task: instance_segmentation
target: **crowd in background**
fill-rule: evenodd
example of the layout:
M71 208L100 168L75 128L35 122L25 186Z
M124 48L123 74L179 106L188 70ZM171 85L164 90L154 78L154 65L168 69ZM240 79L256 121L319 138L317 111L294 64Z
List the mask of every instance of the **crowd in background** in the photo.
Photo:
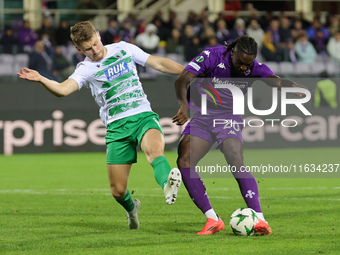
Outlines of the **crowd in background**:
M124 41L137 45L148 53L176 54L182 56L184 62L188 62L203 50L207 48L224 45L245 34L251 36L257 41L259 48L259 56L265 61L282 62L280 61L313 63L318 55L325 55L340 63L340 29L339 18L335 16L328 16L326 22L322 23L320 18L317 14L310 22L304 18L303 13L298 13L297 17L287 17L283 12L276 18L270 12L263 16L258 16L254 11L250 16L242 17L226 16L222 13L212 22L208 20L208 15L206 11L198 13L189 10L186 22L180 22L175 12L169 11L169 19L164 19L162 13L158 12L150 23L143 19L139 19L132 15L120 22L114 17L109 18L107 29L100 32L103 45ZM35 69L48 77L61 80L67 78L72 72L79 61L83 60L83 56L76 51L70 39L70 24L64 19L58 24L53 24L51 16L43 16L41 28L37 30L31 29L30 22L26 20L13 22L12 26L5 28L0 37L0 53L16 54L24 52L29 54L29 68Z

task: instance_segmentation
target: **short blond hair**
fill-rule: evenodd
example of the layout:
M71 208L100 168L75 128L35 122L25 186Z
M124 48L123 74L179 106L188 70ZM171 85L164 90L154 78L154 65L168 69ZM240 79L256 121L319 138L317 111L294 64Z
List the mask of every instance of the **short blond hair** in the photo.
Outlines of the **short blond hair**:
M96 34L96 29L92 23L88 21L83 21L76 24L70 28L70 36L73 42L74 42L78 47L80 43L90 40L92 36Z

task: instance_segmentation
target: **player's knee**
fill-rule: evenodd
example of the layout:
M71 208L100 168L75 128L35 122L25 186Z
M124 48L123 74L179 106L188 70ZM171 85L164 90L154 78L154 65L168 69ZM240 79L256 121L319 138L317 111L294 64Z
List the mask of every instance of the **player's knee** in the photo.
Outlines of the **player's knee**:
M179 168L186 168L190 167L190 153L187 153L183 154L179 154L177 160L177 164Z
M155 159L160 156L164 156L164 152L163 149L159 148L151 148L149 149L144 152L146 156L146 157L150 164L154 159Z
M243 164L243 155L242 151L239 151L239 150L235 148L228 149L226 157L229 164L232 165L236 165Z
M123 199L125 197L126 193L126 189L122 187L118 187L113 185L112 184L110 188L112 196L116 199Z

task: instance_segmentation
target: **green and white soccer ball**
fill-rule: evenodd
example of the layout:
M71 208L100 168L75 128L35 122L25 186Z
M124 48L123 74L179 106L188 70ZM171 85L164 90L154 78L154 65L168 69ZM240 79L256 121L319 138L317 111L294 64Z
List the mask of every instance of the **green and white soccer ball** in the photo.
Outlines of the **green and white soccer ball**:
M237 235L250 236L254 235L254 231L255 225L259 222L258 217L256 213L253 209L249 208L239 208L232 213L230 220L230 226L233 232Z

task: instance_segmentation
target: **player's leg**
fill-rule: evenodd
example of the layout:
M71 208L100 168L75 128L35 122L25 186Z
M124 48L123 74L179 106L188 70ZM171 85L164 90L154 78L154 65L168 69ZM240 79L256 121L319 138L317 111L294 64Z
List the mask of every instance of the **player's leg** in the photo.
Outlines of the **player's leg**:
M115 198L117 202L123 206L127 212L128 220L128 225L130 229L139 229L138 211L140 206L140 201L136 199L132 200L131 195L127 187L128 179L131 168L131 164L107 164L108 177L109 179L111 194Z
M237 181L242 195L248 207L256 211L259 217L259 219L267 224L267 229L261 234L270 234L271 230L268 225L265 221L262 211L261 207L258 187L257 182L253 175L247 169L244 165L243 152L243 147L242 143L239 139L233 138L228 138L223 141L222 147L222 151L229 165L237 170L237 172L233 173L234 176Z
M165 145L163 133L159 129L151 128L146 131L143 135L140 144L142 150L145 154L148 161L154 169L154 175L157 182L160 185L164 192L167 204L172 204L176 201L177 195L181 182L181 176L180 172L177 168L171 169L170 165L164 155L164 147ZM154 122L155 120L150 121Z
M222 220L218 217L212 207L206 191L206 188L199 174L195 171L195 167L198 162L209 150L211 146L208 141L198 137L189 135L190 134L184 134L182 138L178 147L178 155L177 164L182 174L182 179L185 186L191 198L197 207L204 213L207 218L207 222L204 228L196 234L203 235L207 235L212 234L224 228L224 224Z
M136 199L132 200L130 192L127 188L129 173L130 173L131 165L137 161L137 156L136 143L133 139L130 131L131 127L131 122L129 118L121 119L109 124L107 129L106 140L107 147L106 160L109 180L111 192L116 201L124 207L127 212L129 229L139 229L138 210L140 206L140 201Z

